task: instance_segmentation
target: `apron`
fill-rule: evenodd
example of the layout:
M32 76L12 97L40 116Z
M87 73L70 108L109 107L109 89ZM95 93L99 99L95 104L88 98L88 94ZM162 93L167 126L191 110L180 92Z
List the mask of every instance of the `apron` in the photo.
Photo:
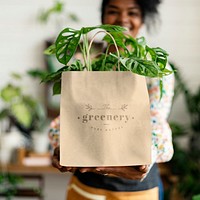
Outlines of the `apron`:
M101 189L91 187L87 186L82 183L74 176L73 176L69 185L68 188L67 200L157 200L159 199L158 195L159 197L158 187L157 187L147 190L132 192L120 192L112 191Z

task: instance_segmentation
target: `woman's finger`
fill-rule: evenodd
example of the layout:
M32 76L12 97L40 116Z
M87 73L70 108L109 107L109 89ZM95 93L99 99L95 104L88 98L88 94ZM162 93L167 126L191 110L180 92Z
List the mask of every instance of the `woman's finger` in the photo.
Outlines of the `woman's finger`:
M118 176L120 177L129 179L140 180L146 176L146 173L139 171L132 167L98 167L97 166L96 171L104 175L113 175Z
M82 173L91 172L95 172L95 168L93 167L83 167L79 168L79 171Z
M149 165L141 165L137 166L132 166L138 171L144 173L148 172L149 167L147 166Z

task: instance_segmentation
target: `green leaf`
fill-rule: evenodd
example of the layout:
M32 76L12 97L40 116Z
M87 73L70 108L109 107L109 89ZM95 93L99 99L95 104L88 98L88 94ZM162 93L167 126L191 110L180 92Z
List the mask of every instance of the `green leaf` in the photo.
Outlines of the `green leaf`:
M56 1L53 6L43 11L41 11L40 15L38 16L40 17L38 17L41 22L46 23L52 14L58 13L57 14L62 12L64 8L64 3L60 1Z
M85 27L81 28L81 32L82 34L86 34L91 31L97 29L102 29L109 32L121 32L126 31L126 29L120 26L114 25L109 25L103 24L105 25L101 25L90 27Z
M8 117L9 113L9 110L7 109L2 109L0 112L0 120L6 117Z
M12 72L14 73L11 73L11 77L16 78L14 79L21 80L22 78L22 76L20 74L16 73Z
M41 82L47 82L45 83L50 82L56 82L60 80L61 79L61 75L63 71L70 71L70 67L66 66L63 67L57 71L46 75L44 78L42 78Z
M43 131L42 130L46 125L47 120L46 120L47 118L47 114L43 108L43 106L38 102L37 102L34 108L33 122L32 124L34 125L34 129L39 131Z
M175 71L169 70L165 68L166 69L162 69L162 72L164 76L166 76L171 74Z
M113 37L118 47L122 47L123 49L127 49L127 48L124 42L125 37L123 33L121 32L110 32L110 33ZM110 44L114 44L114 42L112 38L108 35L107 35L102 39L105 41Z
M200 200L200 194L198 195L196 195L192 197L192 200Z
M37 104L36 100L32 98L32 97L27 95L23 95L22 100L23 102L33 110L34 110Z
M77 17L78 16L72 13L71 12L68 16L72 21L77 22L79 21L79 18Z
M130 49L128 50L128 54L125 54L124 57L134 57L146 59L146 48L145 50L146 45L146 41L144 37L138 38L136 39L130 36L126 36L126 38L124 42L127 47L128 45Z
M75 60L75 62L73 62L70 66L69 70L72 71L83 71L84 69L85 68L80 60Z
M67 64L74 54L76 50L80 40L81 34L81 32L70 28L67 28L62 31L61 32L57 38L55 43L56 49L56 56L59 62L65 65L67 65Z
M35 78L39 78L42 79L46 77L48 73L46 70L32 69L33 70L28 70L27 73L28 74L33 77Z
M56 48L55 44L50 45L47 49L44 50L44 54L47 55L51 55L56 53Z
M98 27L105 30L109 32L123 32L127 30L123 27L115 25L104 24L102 25L96 27Z
M145 76L153 77L157 77L159 73L159 70L155 64L151 61L141 59L137 58L120 58L120 62L125 69L133 72L134 73ZM117 56L115 55L114 55L115 57Z
M160 95L160 101L162 99L163 93L163 80L161 78L159 81Z
M61 81L57 82L55 82L53 86L53 95L57 95L61 93Z
M153 52L154 50L155 52L157 56L156 55L156 60L155 60L157 64L160 68L160 69L164 69L167 63L167 59L168 53L164 50L158 47L156 48L152 48Z
M138 37L140 38L136 38L136 40L138 43L140 45L144 47L146 46L146 39L143 37Z
M28 106L25 103L21 102L19 103L13 104L11 107L11 112L12 116L14 116L18 122L22 124L24 127L29 128L31 126L32 120L32 115L30 111Z
M18 87L16 87L10 84L9 84L1 90L1 97L5 102L9 102L13 100L15 98L19 96L20 96L21 92L20 88Z
M58 13L62 12L64 8L64 3L60 1L56 1L54 7L51 9Z

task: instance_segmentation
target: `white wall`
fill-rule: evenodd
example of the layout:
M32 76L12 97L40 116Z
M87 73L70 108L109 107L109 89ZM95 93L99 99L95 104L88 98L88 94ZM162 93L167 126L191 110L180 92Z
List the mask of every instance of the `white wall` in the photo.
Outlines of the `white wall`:
M43 199L46 200L65 200L66 194L66 189L68 184L70 180L71 175L68 173L63 173L65 174L59 173L61 174L47 174L43 177L45 178L44 189L43 193L45 198Z
M43 51L44 40L51 37L56 31L55 27L53 22L46 25L41 25L36 19L40 9L52 4L52 1L48 0L0 0L0 84L1 88L9 79L9 74L13 71L22 73L31 68L45 68L44 64L42 51ZM150 43L163 48L167 50L170 55L170 59L178 65L185 79L188 83L191 90L195 90L199 84L199 71L200 55L199 51L200 37L200 0L165 0L161 7L161 25L155 35L148 35L144 32L142 32ZM67 22L66 26L71 26L75 28L83 26L100 24L99 0L67 0L67 9L76 13L81 20L81 22L77 24ZM171 119L188 124L188 119L182 96L181 98L180 96L175 103L171 115ZM40 99L44 99L42 86L36 81L24 80L26 90L33 94ZM63 185L62 191L65 192L65 181L59 177L56 177L53 182L61 181ZM49 191L50 193L55 186L49 185Z
M200 31L200 1L196 0L189 0L191 1L183 0L165 0L161 7L160 11L161 15L161 26L157 34L153 38L152 35L149 39L158 45L162 47L167 50L170 56L170 60L174 62L179 68L184 78L192 91L196 91L197 87L199 87L200 83L199 75L200 75L199 69L200 55L199 49L200 39L199 35ZM183 97L179 96L175 102L171 114L170 119L185 124L189 123L189 117L187 116L186 107L185 108Z

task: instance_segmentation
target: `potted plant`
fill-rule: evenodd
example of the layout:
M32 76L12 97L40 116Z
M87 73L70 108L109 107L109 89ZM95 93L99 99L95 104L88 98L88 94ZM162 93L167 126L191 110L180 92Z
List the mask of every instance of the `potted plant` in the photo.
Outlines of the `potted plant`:
M3 132L10 132L11 129L13 125L18 128L23 135L28 138L32 137L31 136L31 132L35 130L40 130L44 127L46 119L45 112L40 102L30 95L25 94L21 86L13 83L7 83L2 89L1 87L0 96L4 104L4 106L0 111L0 119L2 120L7 119L9 122L8 126L4 128ZM21 75L14 73L13 73L11 78L19 80L23 77Z
M14 196L17 190L17 188L18 184L22 183L23 180L21 176L13 174L7 173L0 173L0 196L2 195L6 197L6 200L10 200L14 198L11 198Z
M199 155L200 151L199 147L200 133L200 89L198 88L195 93L190 91L186 82L183 78L180 70L173 62L169 62L173 70L176 71L175 76L176 80L175 89L175 95L174 102L178 96L178 95L182 94L184 98L186 107L190 118L190 124L185 124L170 122L170 127L172 128L174 149L174 155L171 161L168 163L173 177L174 175L177 180L175 185L172 183L170 187L169 192L172 196L174 190L178 192L184 199L198 199L199 197L200 185L199 187L200 175L199 177L200 171L200 157ZM179 140L184 138L185 143L183 145L183 140Z
M144 80L138 81L146 88L146 83L143 76L147 76L153 78L160 78L160 98L162 98L162 77L170 74L173 72L167 69L166 69L168 53L160 48L151 48L147 45L144 37L135 39L124 33L126 29L120 26L106 25L98 25L100 26L88 27L84 27L79 30L77 30L70 28L66 28L60 32L54 44L47 49L44 53L51 54L55 54L59 62L65 66L57 71L46 76L42 81L45 82L54 82L53 91L54 94L61 94L61 78L63 82L63 75L66 75L66 79L71 80L71 77L67 77L68 75L77 74L76 80L80 80L79 76L85 75L91 77L95 74L98 81L94 80L94 84L98 83L98 88L94 87L94 90L99 91L103 94L108 87L109 82L107 77L104 89L100 89L102 85L103 79L99 78L98 73L91 71L110 71L107 73L102 73L102 76L110 74L113 78L111 71L117 71L116 76L123 73L118 71L129 72L124 74L130 75L134 79L130 72L135 73L142 76L138 76ZM123 124L118 128L116 124L109 128L105 128L104 124L100 127L93 126L93 122L89 125L87 127L81 124L82 123L86 123L90 120L92 120L93 115L89 115L88 112L96 110L105 110L104 113L99 115L94 114L95 116L94 120L109 120L110 117L103 114L110 113L114 110L126 110L128 105L124 104L111 105L115 99L120 100L116 96L112 98L108 97L109 102L104 99L100 102L99 99L91 104L85 104L92 99L92 93L86 95L85 91L90 91L84 88L80 96L80 101L74 105L71 104L63 106L66 108L66 113L72 113L73 117L69 116L64 122L71 124L71 126L64 126L68 128L83 126L84 130L90 130L86 134L93 131L118 131L124 128ZM90 50L96 35L101 33L104 33L103 41L107 43L105 50L99 55L92 59ZM62 154L62 147L64 147L64 141L62 138L60 146L61 148L61 165L69 165L62 162L62 158L67 158L66 154ZM78 46L82 54L82 60L74 59ZM90 160L87 164L84 159L85 165L94 166L101 166L100 165ZM87 112L88 115L74 114L80 107L82 112ZM146 89L144 96L135 99L134 103L139 99L144 98L146 102L148 96ZM61 137L72 130L68 131L64 130L62 135L62 111L61 114ZM114 114L116 119L121 119L122 123L127 123L127 121L122 119L122 112L121 116ZM142 162L146 163L150 162L150 156L145 156ZM91 82L81 80L79 86L84 82L91 86ZM81 145L85 147L88 140L84 140L85 144L81 140ZM95 148L100 145L95 145L93 141L89 143L93 145L91 148ZM72 125L73 122L77 122L77 118L80 122L79 125ZM114 160L111 164L109 159L110 165L119 165ZM94 35L90 40L89 35L92 31ZM76 91L71 90L72 94L80 94ZM149 117L142 121L146 121L149 125ZM69 102L68 97L63 101L60 102ZM143 137L149 141L150 137L145 137L145 133ZM78 165L83 166L79 158ZM85 97L84 102L80 102L82 97ZM76 141L82 137L78 137L72 141ZM71 154L69 157L73 158L75 154ZM62 86L64 87L71 84L63 84ZM112 78L114 84L109 85L118 85L114 83L115 79ZM86 111L84 109L82 105L86 105ZM117 88L115 95L119 94ZM96 137L94 140L101 142ZM109 144L107 144L105 148L109 148ZM85 137L91 139L90 135ZM83 154L78 156L84 158ZM103 141L110 141L108 140L104 138ZM110 49L114 47L116 51ZM130 84L135 85L130 80ZM98 101L98 105L93 105ZM118 86L123 85L119 82ZM62 94L68 94L67 91ZM119 102L127 101L127 99ZM147 105L143 107L149 108ZM149 112L144 111L143 114ZM131 117L132 121L135 117ZM72 122L68 122L71 118ZM147 134L151 133L147 130ZM87 70L87 73L82 72ZM86 119L87 115L90 118ZM65 139L65 142L70 140ZM61 111L63 110L61 104ZM117 137L111 139L112 141ZM70 146L65 144L68 148ZM70 134L67 135L71 138ZM141 119L139 116L137 119ZM131 123L136 125L137 123ZM74 130L78 134L78 131ZM65 152L69 152L64 149ZM74 166L73 162L71 166ZM124 85L127 89L129 88ZM109 93L107 90L106 94ZM90 150L87 149L85 152ZM101 104L102 101L104 105Z

